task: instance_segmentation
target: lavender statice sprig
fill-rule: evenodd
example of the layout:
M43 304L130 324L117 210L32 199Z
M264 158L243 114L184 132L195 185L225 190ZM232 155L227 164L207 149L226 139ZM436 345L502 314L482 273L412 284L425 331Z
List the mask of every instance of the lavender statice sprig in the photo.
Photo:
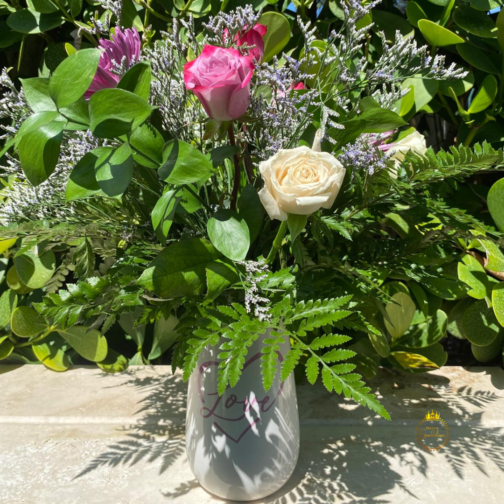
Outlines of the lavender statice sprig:
M379 147L382 137L378 135L361 135L354 143L350 143L345 146L338 158L345 168L352 169L352 174L356 171L366 174L373 175L376 171L387 168L386 158L382 151Z
M255 317L262 321L270 320L271 316L269 312L270 307L265 305L270 303L270 300L260 295L259 283L268 277L269 269L267 263L258 261L253 261L239 261L236 263L245 267L246 275L245 282L243 283L245 292L245 306L247 313L253 312Z

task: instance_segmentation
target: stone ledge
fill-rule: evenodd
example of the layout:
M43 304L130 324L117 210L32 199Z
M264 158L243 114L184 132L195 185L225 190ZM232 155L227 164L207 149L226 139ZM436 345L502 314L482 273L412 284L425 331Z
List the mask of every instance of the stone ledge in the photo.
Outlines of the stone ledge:
M59 374L35 365L0 369L0 504L70 504L205 503L221 502L199 487L188 467L184 449L185 386L179 375L172 375L168 367L134 367L120 375L108 375L93 367L83 367ZM328 393L322 387L298 386L301 421L301 452L298 467L288 484L276 494L260 502L277 503L385 503L453 502L471 504L476 499L489 503L499 502L504 472L504 371L499 368L472 368L448 367L426 374L402 374L385 369L369 384L380 394L393 419L390 423L345 399ZM449 444L441 451L432 453L422 450L415 441L415 427L429 409L438 411L451 429Z

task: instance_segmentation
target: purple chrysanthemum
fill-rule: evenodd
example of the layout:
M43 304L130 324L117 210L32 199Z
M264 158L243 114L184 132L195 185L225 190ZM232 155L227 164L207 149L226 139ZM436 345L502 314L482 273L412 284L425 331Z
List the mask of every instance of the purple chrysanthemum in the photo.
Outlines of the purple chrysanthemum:
M94 93L102 89L116 87L123 74L133 65L139 61L141 44L139 34L135 28L127 29L122 32L118 26L115 30L115 35L112 35L111 40L100 40L100 45L103 50L100 59L97 71L90 86L84 95L85 99L89 100Z

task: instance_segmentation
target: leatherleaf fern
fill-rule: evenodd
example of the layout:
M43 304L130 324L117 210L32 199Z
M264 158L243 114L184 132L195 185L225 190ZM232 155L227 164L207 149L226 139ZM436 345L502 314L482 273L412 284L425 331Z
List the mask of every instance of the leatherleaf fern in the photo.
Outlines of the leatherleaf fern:
M260 336L268 332L262 349L261 369L265 392L270 389L278 372L284 382L299 363L304 366L308 381L313 385L320 376L326 389L346 396L367 407L386 419L390 419L389 414L362 380L361 375L353 372L357 365L347 361L357 355L354 351L342 346L352 338L332 331L343 328L362 328L363 324L358 313L352 310L350 303L352 296L294 303L287 295L283 300L271 307L269 320L260 320L249 315L242 305L236 303L226 306L198 308L203 317L184 317L177 329L181 336L174 353L174 365L182 366L184 381L189 378L195 367L200 353L207 345L218 346L220 363L218 370L218 391L221 396L228 386L235 386L241 375L249 348ZM278 353L280 345L288 339L292 345L280 366Z

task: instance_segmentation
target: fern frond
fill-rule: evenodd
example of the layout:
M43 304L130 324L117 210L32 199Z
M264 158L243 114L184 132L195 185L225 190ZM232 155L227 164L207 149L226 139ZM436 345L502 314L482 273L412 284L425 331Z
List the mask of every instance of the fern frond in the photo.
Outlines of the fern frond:
M264 390L267 392L273 384L277 372L278 352L280 349L280 345L285 341L285 337L279 333L272 331L270 337L264 339L264 345L262 349L261 364L261 368Z

